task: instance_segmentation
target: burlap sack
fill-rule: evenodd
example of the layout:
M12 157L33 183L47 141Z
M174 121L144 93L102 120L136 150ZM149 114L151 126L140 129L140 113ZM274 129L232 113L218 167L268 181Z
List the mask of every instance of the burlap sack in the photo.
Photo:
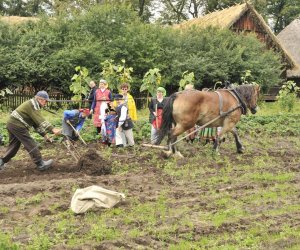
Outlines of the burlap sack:
M116 205L120 201L125 199L125 195L122 193L120 193L103 188L102 187L93 185L83 189L77 189L72 198L71 203L71 208L74 213L78 214L86 212L89 209L94 207L98 207L111 208Z

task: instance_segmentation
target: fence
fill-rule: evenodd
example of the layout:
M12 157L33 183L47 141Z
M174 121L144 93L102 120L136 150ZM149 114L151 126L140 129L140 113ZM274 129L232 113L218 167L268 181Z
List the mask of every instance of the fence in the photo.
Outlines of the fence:
M81 101L72 101L71 99L71 95L68 95L60 93L51 93L50 91L49 95L50 99L54 101L48 103L47 106L50 109L58 110L59 109L69 109L78 108L80 103L82 107L86 107L90 106L87 102L83 100ZM33 97L35 93L27 91L13 91L13 95L8 95L1 99L0 100L0 104L1 106L12 110L18 107L19 105ZM140 109L145 108L147 102L145 97L140 97L142 98L134 98L136 103L137 108Z
M7 95L3 98L1 100L1 106L4 107L8 108L13 110L14 109L24 102L30 99L34 96L34 93L27 91L16 91L18 90L12 92L14 93L10 95ZM50 102L47 104L49 108L53 109L57 109L65 107L70 108L75 105L76 107L76 102L74 105L74 102L70 102L71 96L60 93L49 93L49 98L55 100L59 100L59 102ZM77 105L78 107L78 102Z

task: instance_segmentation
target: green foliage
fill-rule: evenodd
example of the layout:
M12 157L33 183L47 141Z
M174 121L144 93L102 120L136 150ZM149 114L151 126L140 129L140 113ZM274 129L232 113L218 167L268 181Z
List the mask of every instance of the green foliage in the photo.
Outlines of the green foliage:
M150 69L144 76L143 80L143 84L140 87L140 92L147 91L147 97L148 97L150 92L151 96L155 97L156 89L160 86L161 82L161 74L159 69L157 68L153 68L155 69Z
M246 70L244 76L241 77L242 84L246 84L249 82L247 81L248 79L249 78L253 75L251 75L251 70Z
M269 18L273 21L274 25L273 29L276 34L280 32L286 26L298 17L299 17L300 9L300 1L298 0L285 0L279 1L273 0L269 0L267 6L266 11L268 15Z
M28 248L29 249L36 250L34 249L47 250L52 248L50 247L54 244L51 241L51 237L44 233L40 233L38 234L33 236L33 237Z
M0 110L3 110L4 112L5 108L5 107L2 106L2 99L4 99L6 95L10 95L13 94L10 90L9 88L3 88L5 89L0 89ZM1 133L1 125L0 127L0 135Z
M0 82L2 86L11 86L12 89L18 86L26 86L30 85L36 89L44 89L55 88L69 93L70 77L74 75L74 69L78 64L88 69L90 78L99 78L102 71L112 77L111 81L107 79L115 89L121 81L130 81L131 90L137 98L140 94L141 82L149 69L158 69L161 76L160 86L166 86L168 90L177 90L184 71L194 72L195 87L213 87L213 83L228 80L232 82L240 81L240 75L247 70L251 70L253 81L260 82L264 89L273 84L278 84L281 71L280 56L269 50L252 35L243 36L235 34L231 31L212 28L201 30L193 28L180 31L176 29L141 22L135 12L127 5L120 4L118 5L102 5L93 6L87 11L80 14L73 13L72 18L62 16L58 16L54 19L41 18L39 22L32 22L11 26L0 23ZM118 69L112 69L119 72L120 79L113 77L111 69L107 72L104 68L109 66L109 62L118 62L122 62ZM125 67L125 61L121 61L126 59L126 65L130 65L130 68ZM107 62L104 66L98 62Z
M78 73L73 75L72 80L73 81L71 85L70 84L70 89L74 95L72 98L72 100L76 101L80 101L82 98L82 96L86 96L89 90L89 88L88 84L90 80L90 78L88 78L88 73L89 75L88 69L84 67L77 66L75 69L76 73L77 71ZM80 102L79 105L80 107Z
M41 203L43 199L47 196L45 193L39 193L29 198L16 197L16 204L19 205L24 205L37 204Z
M262 107L263 116L260 112L255 116L243 116L239 129L246 150L242 155L233 153L234 140L231 134L222 145L223 155L216 160L211 156L211 145L203 146L198 143L188 144L182 142L177 146L186 156L185 160L164 159L157 149L148 149L137 145L132 149L104 148L94 143L90 145L101 152L102 157L113 162L114 166L113 185L117 187L118 191L126 193L126 200L112 209L93 209L83 215L75 215L69 208L69 199L77 188L84 186L83 181L69 180L58 180L46 186L47 194L38 192L30 182L27 189L33 193L25 198L20 196L22 192L15 195L9 203L18 205L11 209L3 200L0 212L6 225L0 235L0 249L40 249L83 248L94 249L109 246L117 248L141 248L178 249L267 249L285 248L298 249L300 230L295 221L299 213L299 153L299 106L297 114L279 114L276 103L265 103ZM139 111L140 120L135 123L135 134L141 130L145 132L144 138L149 138L150 134L148 118L148 110ZM90 119L83 129L88 133L95 130ZM44 146L43 152L48 158L50 151ZM93 180L108 179L100 176L92 176ZM21 150L18 155L27 155L27 151ZM14 214L18 215L18 225L15 224ZM4 114L0 116L2 124ZM11 167L18 163L11 162ZM288 130L296 133L290 135ZM59 124L58 119L52 122ZM11 194L8 187L7 195ZM28 218L27 214L33 215Z
M130 67L126 67L125 65L126 61L123 59L121 60L122 64L120 65L121 64L116 65L114 64L114 60L107 60L102 63L101 64L103 69L101 73L102 76L107 80L109 84L109 88L112 90L117 90L120 84L124 83L128 83L132 82L131 72L132 73L134 68Z
M273 136L277 135L284 136L296 136L300 135L299 126L298 121L300 117L299 115L279 114L274 115L266 115L250 116L246 116L242 117L242 121L236 125L239 130L239 133L244 134L252 134L253 136L260 135L266 135Z
M134 138L137 144L138 143L142 143L149 138L150 138L151 130L151 126L149 122L148 117L147 118L141 119L139 119L136 123L135 121L135 126L133 130L134 132Z
M2 119L1 118L0 125L0 134L2 137L2 143L6 144L7 142L8 144L8 133L6 127L6 123L2 120L3 118L4 116L5 118L4 113L0 112L1 116Z
M182 75L183 78L179 81L179 91L183 90L186 85L189 84L193 84L194 82L194 74L193 72L189 73L187 72L189 71L185 71Z
M18 244L13 243L13 241L11 237L3 232L0 232L0 249L7 250L16 250L21 249Z
M213 82L219 81L223 82L227 80L231 82L240 82L240 76L247 70L251 71L252 77L252 81L260 82L263 87L277 84L281 80L279 79L281 65L279 56L270 51L266 51L263 44L259 42L253 35L241 36L227 30L221 30L214 28L205 29L200 31L194 28L191 28L183 32L181 45L183 53L180 61L173 60L176 65L172 66L177 67L183 71L187 70L195 73L195 86L199 88L206 87L213 87Z
M4 97L5 95L14 94L8 89L10 88L7 88L0 90L0 97Z
M300 89L296 84L296 83L292 81L288 81L284 84L283 84L281 88L277 97L279 103L281 108L290 112L293 110L297 100L297 94L300 93Z

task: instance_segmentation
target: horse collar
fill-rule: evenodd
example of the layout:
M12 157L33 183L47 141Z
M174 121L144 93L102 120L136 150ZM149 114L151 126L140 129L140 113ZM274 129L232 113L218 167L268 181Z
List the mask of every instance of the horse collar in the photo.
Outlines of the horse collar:
M246 115L247 111L247 107L245 103L242 99L238 92L237 93L236 89L230 89L229 91L238 101L240 105L241 109L243 115Z
M229 111L225 112L223 112L223 99L221 93L220 93L217 91L214 92L217 93L219 98L219 113L221 117L226 115L236 109L241 108L242 114L246 115L247 108L245 104L240 96L235 89L231 89L227 91L238 101L239 105L233 109Z

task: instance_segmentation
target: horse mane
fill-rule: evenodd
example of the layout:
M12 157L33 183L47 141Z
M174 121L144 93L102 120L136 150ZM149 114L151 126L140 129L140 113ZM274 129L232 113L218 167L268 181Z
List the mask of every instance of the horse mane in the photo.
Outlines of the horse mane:
M156 145L157 144L160 144L164 137L170 130L172 126L173 123L175 122L173 118L173 103L177 96L177 93L173 93L167 100L164 106L163 110L162 121L163 121L160 129L159 130L157 141Z
M240 95L246 103L250 103L253 96L255 92L255 89L253 84L243 84L245 85L240 85L235 88L236 92ZM245 106L245 112L247 112L247 105L243 105Z

